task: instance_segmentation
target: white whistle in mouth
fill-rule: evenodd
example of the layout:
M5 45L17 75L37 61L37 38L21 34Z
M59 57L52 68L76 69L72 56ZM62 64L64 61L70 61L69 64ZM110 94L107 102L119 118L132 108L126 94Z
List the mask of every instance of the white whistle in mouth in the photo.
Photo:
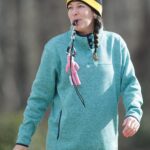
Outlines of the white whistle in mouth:
M78 22L78 20L74 20L72 23L73 26L76 26Z

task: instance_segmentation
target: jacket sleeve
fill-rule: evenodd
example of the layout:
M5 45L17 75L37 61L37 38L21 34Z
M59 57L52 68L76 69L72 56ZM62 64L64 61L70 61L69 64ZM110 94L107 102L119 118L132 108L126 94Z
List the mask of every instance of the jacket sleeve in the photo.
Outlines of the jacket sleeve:
M134 117L140 122L143 112L141 108L142 104L143 104L143 100L141 91L141 87L139 82L136 77L134 67L130 57L129 51L127 47L125 42L123 40L122 43L123 44L121 50L122 48L122 62L121 79L121 94L123 99L123 103L125 107L125 111L126 111L125 117L131 116Z
M55 89L57 81L58 65L58 61L57 63L58 58L56 55L56 51L54 46L53 45L55 44L47 44L44 49L43 55L42 56L40 65L34 81L32 87L30 95L27 102L27 105L24 112L24 118L22 123L20 126L18 134L17 143L20 143L25 145L29 145L31 141L31 138L35 131L37 126L44 114L47 108L51 103L52 105L53 99L54 97L56 92Z

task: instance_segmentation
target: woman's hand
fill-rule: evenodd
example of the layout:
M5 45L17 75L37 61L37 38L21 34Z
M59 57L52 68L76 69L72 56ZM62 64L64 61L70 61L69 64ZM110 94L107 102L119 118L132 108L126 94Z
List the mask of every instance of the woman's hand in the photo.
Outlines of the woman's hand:
M130 116L128 117L124 120L122 127L123 126L124 127L122 132L125 137L127 137L127 138L132 136L136 133L137 133L138 130L140 126L140 124L134 117Z
M16 146L12 149L15 150L28 150L28 148L24 146L20 145L14 145Z

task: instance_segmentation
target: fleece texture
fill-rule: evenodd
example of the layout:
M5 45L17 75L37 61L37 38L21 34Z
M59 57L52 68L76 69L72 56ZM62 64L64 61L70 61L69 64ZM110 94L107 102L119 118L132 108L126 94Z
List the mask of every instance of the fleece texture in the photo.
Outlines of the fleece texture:
M93 61L92 54L94 50L89 44L89 39L91 39L90 43L93 42L93 34L86 36L76 35L74 46L76 50L76 55L74 59L78 64L80 68L79 68L78 73L81 83L78 87L78 89L83 98L85 103L85 108L83 105L73 86L70 83L69 77L70 73L66 73L67 56L66 51L70 41L71 31L69 31L59 35L51 39L46 43L37 74L35 78L24 114L24 119L19 129L17 143L21 143L26 145L30 145L31 139L40 121L48 107L50 106L51 110L48 121L48 128L46 146L46 150L118 150L118 104L120 97L122 97L125 109L125 117L129 116L133 116L140 122L142 115L142 111L141 106L143 102L140 85L135 75L134 69L127 46L123 39L116 33L105 31L101 31L99 35L99 46L98 51L99 61Z

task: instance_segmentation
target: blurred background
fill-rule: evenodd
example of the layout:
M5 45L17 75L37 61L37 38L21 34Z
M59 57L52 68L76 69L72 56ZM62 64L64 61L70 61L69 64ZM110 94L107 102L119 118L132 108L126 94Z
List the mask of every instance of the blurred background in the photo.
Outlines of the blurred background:
M38 67L45 42L54 36L69 29L70 25L67 16L67 12L64 0L0 0L0 150L10 150L15 143L18 127L22 119L22 114L27 101L36 72ZM136 72L136 74L141 84L144 100L143 111L144 109L144 114L139 132L132 138L126 139L122 136L121 131L122 127L121 126L124 113L124 109L121 103L119 104L120 120L119 150L150 150L150 124L149 126L150 118L150 76L150 4L150 0L110 0L112 1L104 0L104 6L103 17L105 29L119 33L124 38L127 43ZM35 135L34 135L30 150L44 150L46 131L47 126L46 121L46 115L40 125Z

